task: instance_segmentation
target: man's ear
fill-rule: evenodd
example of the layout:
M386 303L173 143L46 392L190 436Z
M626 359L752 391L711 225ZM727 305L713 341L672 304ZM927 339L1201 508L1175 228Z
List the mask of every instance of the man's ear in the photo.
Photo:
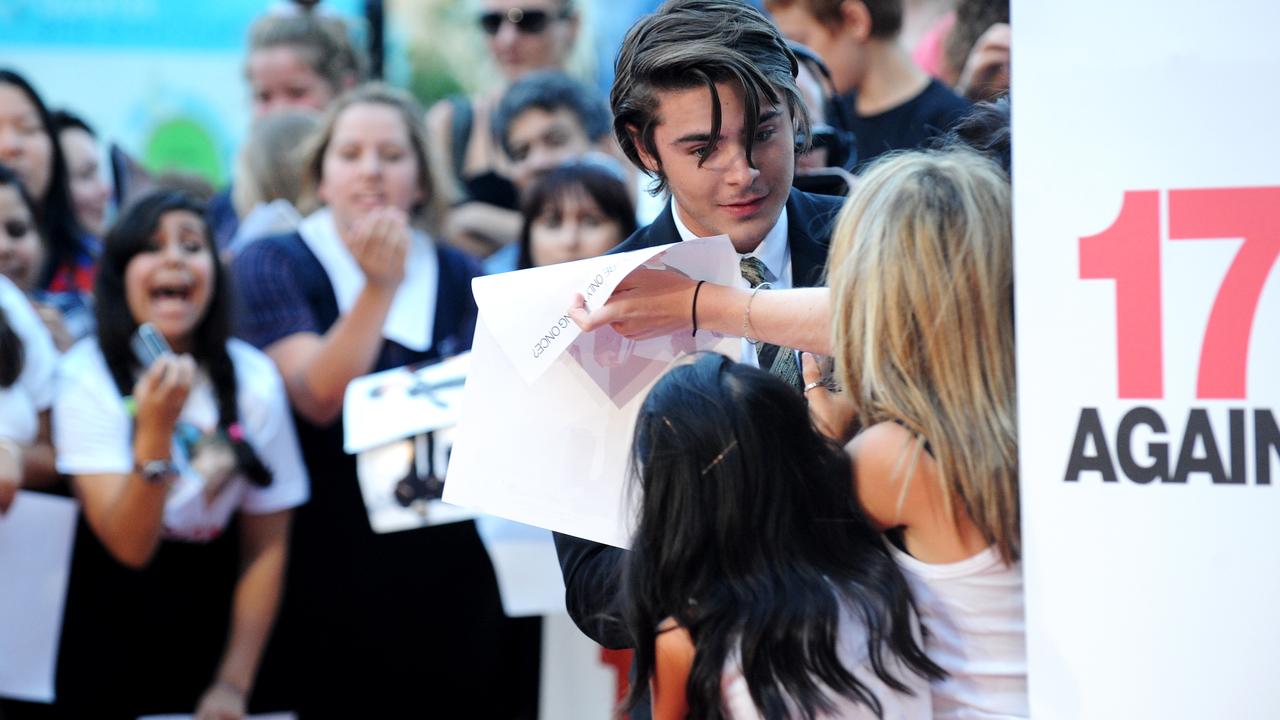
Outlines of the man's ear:
M840 7L842 22L842 33L860 43L868 41L872 34L872 23L869 9L862 0L842 0Z
M661 174L661 164L660 160L649 153L646 148L639 131L634 125L627 125L626 130L633 146L645 169L652 174L657 175Z

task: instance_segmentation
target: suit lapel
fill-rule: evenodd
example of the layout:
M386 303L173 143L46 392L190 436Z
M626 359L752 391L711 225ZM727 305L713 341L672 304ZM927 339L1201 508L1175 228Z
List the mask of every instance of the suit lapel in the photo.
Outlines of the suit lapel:
M668 200L664 209L650 224L637 230L626 240L611 250L609 254L625 252L678 242L681 240L676 227L673 216L672 202Z
M811 198L793 189L788 200L789 243L792 259L792 283L794 287L811 287L824 285L824 275L832 223L834 215L830 208L819 208Z

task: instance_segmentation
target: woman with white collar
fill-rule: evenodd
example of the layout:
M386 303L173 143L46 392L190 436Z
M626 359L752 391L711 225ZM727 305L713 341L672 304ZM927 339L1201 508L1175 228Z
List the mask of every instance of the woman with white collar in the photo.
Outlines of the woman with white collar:
M428 171L427 151L417 119L422 116L406 94L376 83L348 91L330 107L305 163L304 178L323 207L305 219L296 234L263 239L246 248L233 262L240 302L239 334L268 353L280 369L294 410L304 454L313 479L312 502L298 513L286 601L278 637L291 677L306 683L293 690L301 714L334 715L351 708L366 716L401 716L465 703L473 716L507 715L490 683L501 674L505 626L493 571L472 522L380 535L371 532L356 480L355 458L343 453L341 411L348 381L370 372L440 358L469 349L477 313L469 282L480 272L473 262L414 228L415 221L429 227L440 216Z

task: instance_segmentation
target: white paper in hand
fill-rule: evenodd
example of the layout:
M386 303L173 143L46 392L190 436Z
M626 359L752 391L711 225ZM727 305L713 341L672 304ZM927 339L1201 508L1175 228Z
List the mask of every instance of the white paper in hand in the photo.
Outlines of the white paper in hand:
M473 292L481 315L517 371L527 383L533 383L576 339L582 331L569 319L567 312L569 300L574 293L582 293L589 309L598 309L628 273L662 253L670 245L659 247L473 279Z
M465 353L428 366L406 366L359 377L349 382L344 395L343 415L344 425L344 451L353 454L434 430L454 426L458 419L464 381L470 364L470 355Z
M585 295L589 309L601 306L625 276L637 267L659 263L695 278L730 286L738 276L738 258L727 237L721 236L542 268L479 278L472 283L480 314L472 350L472 359L443 500L508 519L622 547L629 541L634 516L625 492L626 468L635 420L647 391L680 356L696 351L715 351L737 358L741 341L701 331L695 339L687 331L642 341L628 341L607 327L584 335L564 312L574 292Z

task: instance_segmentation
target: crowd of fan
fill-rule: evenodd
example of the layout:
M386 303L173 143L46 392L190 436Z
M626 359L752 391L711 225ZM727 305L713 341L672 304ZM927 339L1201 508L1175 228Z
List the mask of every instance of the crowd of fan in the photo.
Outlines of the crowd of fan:
M725 232L744 259L741 286L709 286L668 271L640 270L601 311L570 313L588 331L607 324L627 337L690 329L743 337L742 363L705 356L663 378L642 409L633 452L643 509L632 553L557 536L570 613L586 634L605 645L637 650L629 710L659 716L1014 717L1025 714L1012 370L1008 2L905 3L900 0L764 0L762 10L730 0L672 0L637 22L621 48L610 99L564 71L583 18L572 0L479 0L476 16L503 83L482 95L446 97L425 112L405 91L363 78L366 64L341 20L305 6L264 15L249 28L245 73L255 114L228 187L215 191L194 177L136 172L107 186L92 122L42 102L38 79L0 68L0 514L23 501L17 490L72 495L81 504L52 707L0 701L3 717L126 717L179 711L210 719L287 709L305 716L536 718L540 625L504 617L493 568L472 522L380 535L371 531L342 432L343 391L356 376L467 352L477 320L472 278ZM171 351L143 359L134 348L141 324L155 328Z

